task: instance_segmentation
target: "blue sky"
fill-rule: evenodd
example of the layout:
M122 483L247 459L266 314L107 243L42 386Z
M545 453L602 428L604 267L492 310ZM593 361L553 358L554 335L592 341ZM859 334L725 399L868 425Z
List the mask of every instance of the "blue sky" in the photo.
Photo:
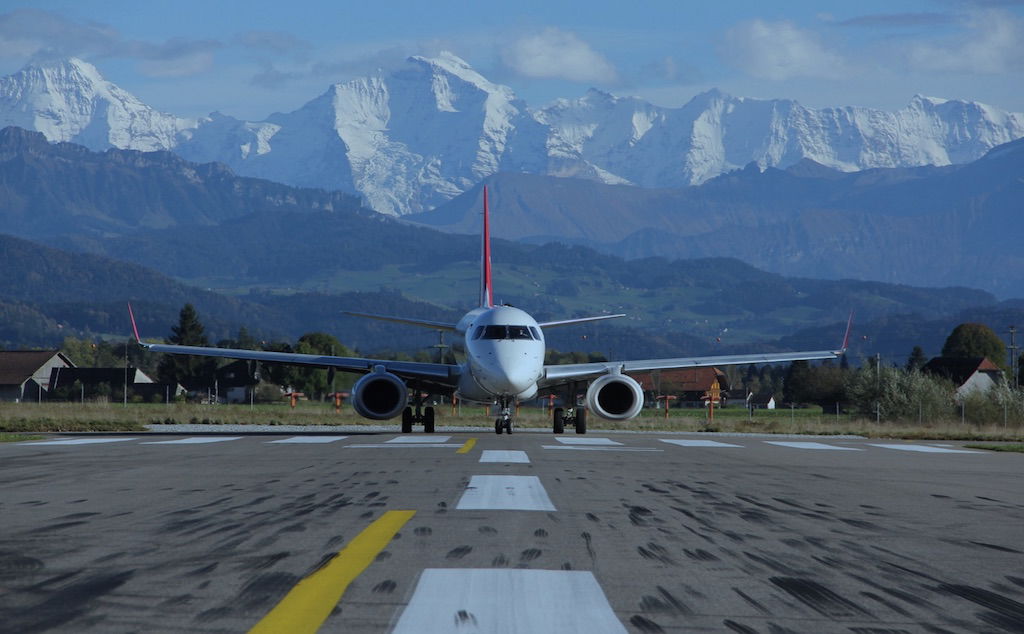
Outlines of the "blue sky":
M591 86L619 95L635 95L662 106L678 106L713 86L737 96L793 98L808 106L857 105L898 110L915 94L980 101L1009 110L1024 111L1024 0L862 0L856 3L793 1L774 3L723 0L711 3L666 0L486 3L462 1L202 1L42 0L24 3L8 0L0 4L0 75L11 74L36 57L75 55L94 63L106 77L158 109L183 116L201 116L215 111L255 121L275 111L292 111L336 83L396 65L409 55L430 55L449 49L493 81L508 85L534 108L559 97L578 98Z

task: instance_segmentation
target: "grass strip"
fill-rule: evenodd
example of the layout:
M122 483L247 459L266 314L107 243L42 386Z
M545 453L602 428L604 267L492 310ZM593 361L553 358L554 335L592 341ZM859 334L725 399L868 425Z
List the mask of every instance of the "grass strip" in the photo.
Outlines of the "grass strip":
M965 447L976 449L980 449L1003 452L1013 452L1024 453L1024 443L1012 443L1008 444L1002 444L998 445L986 444L967 444Z

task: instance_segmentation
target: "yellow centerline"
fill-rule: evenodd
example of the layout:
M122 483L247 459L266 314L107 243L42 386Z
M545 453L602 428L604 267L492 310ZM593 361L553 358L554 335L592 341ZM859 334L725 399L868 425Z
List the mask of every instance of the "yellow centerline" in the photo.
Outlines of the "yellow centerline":
M389 511L365 529L324 566L300 581L268 614L251 629L250 633L262 633L275 634L283 632L298 634L317 632L341 598L350 583L369 566L393 537L414 515L415 511Z
M467 453L472 450L476 442L476 438L470 438L455 452L458 454L463 454Z

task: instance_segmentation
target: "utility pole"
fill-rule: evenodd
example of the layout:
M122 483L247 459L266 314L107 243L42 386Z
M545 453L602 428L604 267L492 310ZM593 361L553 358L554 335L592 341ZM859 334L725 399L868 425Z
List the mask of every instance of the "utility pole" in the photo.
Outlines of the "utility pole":
M1010 361L1011 375L1013 383L1013 387L1016 388L1018 384L1019 377L1018 356L1017 352L1018 348L1015 342L1016 329L1015 325L1009 325L1010 343L1009 349L1010 353Z

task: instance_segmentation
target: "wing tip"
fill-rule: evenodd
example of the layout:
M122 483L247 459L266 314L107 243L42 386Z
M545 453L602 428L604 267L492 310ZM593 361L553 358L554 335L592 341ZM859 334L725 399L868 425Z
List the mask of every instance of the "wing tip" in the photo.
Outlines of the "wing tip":
M839 357L848 349L854 314L854 310L851 310L848 318L848 322L846 328L843 340L841 347L839 351Z
M128 302L127 305L129 315L133 333L136 343L141 344L141 340L132 307L130 302Z

